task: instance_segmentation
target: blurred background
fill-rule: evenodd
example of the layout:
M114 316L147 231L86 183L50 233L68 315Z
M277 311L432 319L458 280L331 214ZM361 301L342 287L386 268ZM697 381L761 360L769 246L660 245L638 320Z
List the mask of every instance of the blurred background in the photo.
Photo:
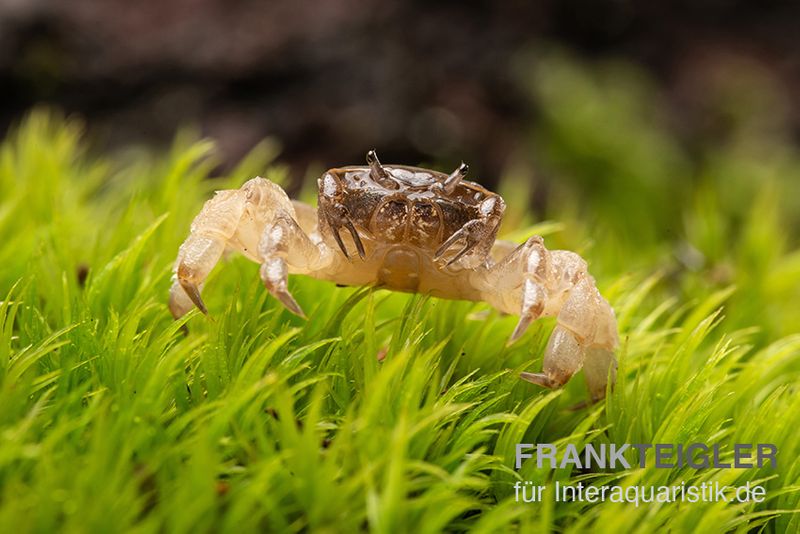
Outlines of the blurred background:
M92 150L99 154L128 153L136 147L166 151L183 127L215 141L214 175L226 175L255 147L264 163L272 158L285 169L289 194L309 196L308 181L328 167L362 163L366 150L375 147L385 163L423 164L450 171L462 158L471 165L470 178L501 191L510 201L504 231L550 219L564 224L540 228L552 244L587 252L599 277L642 268L659 269L680 293L737 285L742 311L759 313L772 335L795 330L800 255L796 254L800 224L800 3L792 1L635 2L624 0L563 0L487 2L360 1L148 0L0 0L0 133L17 123L32 108L42 105L82 118ZM785 306L778 320L757 295L779 295Z
M614 113L590 107L630 106L630 120L667 128L691 159L699 142L731 134L748 115L762 114L760 127L797 137L800 130L800 3L789 1L632 2L628 0L468 2L345 0L310 1L188 0L130 2L123 0L0 0L0 126L3 130L33 106L45 102L85 118L93 135L111 148L137 143L159 146L170 142L177 128L191 124L218 142L222 165L232 165L265 136L280 141L280 160L289 164L293 176L303 175L308 167L360 163L366 150L375 146L386 161L452 164L466 158L482 181L493 185L510 164L539 166L529 135L560 113Z

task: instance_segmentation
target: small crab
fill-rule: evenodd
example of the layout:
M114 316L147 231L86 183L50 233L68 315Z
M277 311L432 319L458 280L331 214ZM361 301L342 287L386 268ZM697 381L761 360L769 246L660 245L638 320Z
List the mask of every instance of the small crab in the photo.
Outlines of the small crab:
M258 177L247 181L240 189L218 191L193 221L189 236L179 249L170 295L170 309L177 319L195 306L207 314L200 292L204 281L225 251L235 250L260 265L260 276L269 292L292 312L304 318L303 311L286 287L288 274L303 274L344 285L377 287L400 291L424 293L441 298L486 302L503 313L519 315L519 321L509 340L516 341L536 318L555 315L557 323L545 351L543 373L521 373L522 379L547 388L562 387L582 366L592 399L603 398L609 378L614 381L616 365L613 353L618 343L615 313L600 294L584 260L572 251L546 250L542 237L534 236L521 245L495 240L505 207L502 197L464 178L469 168L463 163L449 175L427 169L398 165L381 165L374 150L367 153L367 166L351 166L327 170L318 181L318 208L289 199L284 190L271 181Z

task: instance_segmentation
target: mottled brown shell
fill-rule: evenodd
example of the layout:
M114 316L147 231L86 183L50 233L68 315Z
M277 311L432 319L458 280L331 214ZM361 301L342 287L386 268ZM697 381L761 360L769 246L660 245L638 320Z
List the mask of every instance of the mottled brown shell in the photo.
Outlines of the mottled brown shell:
M502 212L502 200L495 194L476 183L462 180L448 194L443 185L448 178L447 174L423 168L394 165L384 165L383 169L386 173L380 183L374 179L369 166L354 166L331 169L320 178L319 193L320 220L325 219L327 214L323 213L334 205L340 205L360 233L366 237L385 243L402 243L434 251L449 238L472 220L483 220L487 218L487 204L490 204L498 223Z

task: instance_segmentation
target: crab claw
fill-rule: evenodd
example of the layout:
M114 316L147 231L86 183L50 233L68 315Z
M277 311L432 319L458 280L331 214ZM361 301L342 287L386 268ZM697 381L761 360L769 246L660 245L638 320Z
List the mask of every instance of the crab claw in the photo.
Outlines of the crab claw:
M582 367L584 371L586 382L593 400L602 399L605 395L607 385L610 381L613 385L616 374L616 362L612 348L589 344L585 342L581 343L573 333L559 326L553 333L546 349L543 373L534 373L524 372L520 373L520 378L536 385L550 389L554 389L562 386Z
M533 384L549 389L554 389L559 388L561 384L553 380L543 373L539 373L521 372L520 377L521 379Z
M530 373L524 372L520 375L522 379L537 385L548 388L557 388L566 383L572 375L580 369L584 362L585 356L584 347L578 341L576 336L561 326L557 326L552 334L545 351L544 366L544 373Z
M366 252L362 241L352 221L349 216L345 207L339 204L335 204L327 215L327 220L332 232L331 232L337 244L345 257L349 259L350 256L340 234L342 228L347 229L353 240L359 256L363 261L366 257Z
M465 243L458 252L451 258L447 261L446 266L450 266L468 253L480 243L485 231L485 223L481 220L476 219L469 222L443 242L435 252L433 257L434 261L438 261L442 259L447 252L459 241L463 241Z

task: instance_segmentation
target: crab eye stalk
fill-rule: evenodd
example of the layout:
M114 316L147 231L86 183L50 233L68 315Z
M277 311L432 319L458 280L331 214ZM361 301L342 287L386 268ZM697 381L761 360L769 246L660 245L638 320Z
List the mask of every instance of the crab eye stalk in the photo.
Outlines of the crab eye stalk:
M376 152L374 149L368 152L366 156L366 160L370 168L370 175L373 180L383 186L388 188L395 189L398 187L396 183L391 178L380 162Z
M457 186L464 178L468 172L469 168L463 161L458 168L450 174L443 184L444 191L448 194L450 194L454 192Z

